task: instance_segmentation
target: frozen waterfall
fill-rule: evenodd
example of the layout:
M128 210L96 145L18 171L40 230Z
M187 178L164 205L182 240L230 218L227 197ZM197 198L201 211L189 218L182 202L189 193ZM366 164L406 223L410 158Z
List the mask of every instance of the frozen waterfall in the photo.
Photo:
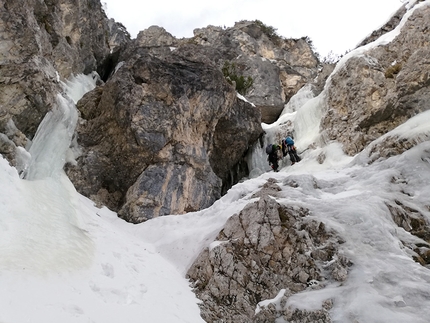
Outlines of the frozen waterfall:
M35 180L58 176L61 172L65 163L76 125L78 117L78 113L75 105L85 93L95 88L97 79L94 74L86 75L80 74L62 83L66 94L58 94L56 99L57 103L55 107L47 113L38 128L35 136L28 151L30 155L30 160L28 165L24 166L22 177L28 180Z
M319 128L322 115L323 105L323 93L316 97L314 97L311 85L305 86L293 96L285 107L277 121L272 124L261 124L265 133L261 141L255 144L247 158L248 167L250 171L250 178L254 178L271 169L267 161L267 156L265 152L265 147L269 144L275 143L280 144L282 139L289 135L293 136L299 153L307 150L309 146L319 142ZM285 157L280 165L281 168L289 164L289 158Z

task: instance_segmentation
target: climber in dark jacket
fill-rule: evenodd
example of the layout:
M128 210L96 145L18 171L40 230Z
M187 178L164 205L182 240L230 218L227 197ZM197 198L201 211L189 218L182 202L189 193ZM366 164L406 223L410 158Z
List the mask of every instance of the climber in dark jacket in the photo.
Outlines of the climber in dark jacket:
M280 158L278 153L281 148L279 145L273 144L272 147L272 149L268 156L269 166L270 164L272 168L276 173L278 170L279 166L278 161Z
M282 141L282 148L283 156L285 157L287 153L288 153L290 157L291 163L293 166L297 161L298 163L301 159L298 155L296 149L294 145L294 141L293 141L292 137L288 136L283 140Z

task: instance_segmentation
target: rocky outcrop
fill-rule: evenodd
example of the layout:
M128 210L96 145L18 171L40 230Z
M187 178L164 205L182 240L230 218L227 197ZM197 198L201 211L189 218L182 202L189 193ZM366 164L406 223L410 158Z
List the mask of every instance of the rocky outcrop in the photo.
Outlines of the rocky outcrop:
M403 26L399 35L390 43L369 49L361 55L354 55L333 75L326 89L327 101L327 110L322 122L322 126L328 140L336 140L342 143L346 154L353 155L360 151L369 143L391 130L411 117L429 108L427 103L430 98L430 80L428 72L429 68L430 54L428 47L428 30L430 26L430 7L424 6L415 10Z
M131 41L131 37L125 26L121 23L117 22L113 19L109 19L108 21L109 35L109 49L110 47L111 51L115 51L118 48L127 44Z
M423 240L424 242L412 244L411 242L403 242L406 248L410 248L412 252L412 258L423 266L430 266L430 229L428 225L426 217L422 214L418 208L416 209L403 204L398 199L393 202L387 204L394 222L401 228ZM394 180L401 185L406 183L403 178L395 178Z
M227 61L236 65L241 74L254 80L252 88L246 95L247 99L259 107L262 113L262 122L271 123L277 120L285 105L289 100L302 86L311 81L317 76L319 63L317 58L306 38L296 39L283 39L277 35L274 28L266 25L259 21L242 21L235 24L234 28L225 28L211 26L194 30L192 41L204 46L216 48L218 56L213 59L222 62Z
M135 43L137 47L156 47L154 48L165 46L175 46L178 44L178 40L163 28L158 26L151 26L147 29L139 32L136 38Z
M260 111L245 101L236 99L235 105L231 112L220 119L216 126L213 139L213 149L210 158L210 163L213 170L222 179L222 189L221 194L223 194L241 179L249 175L248 166L244 158L252 144L262 135L263 131L261 128L261 116Z
M347 278L349 261L337 253L336 246L340 243L335 233L326 229L324 224L308 218L309 210L298 205L282 205L269 196L279 196L281 190L274 179L270 179L254 197L261 197L258 201L248 205L238 214L232 216L212 244L199 255L187 274L198 297L202 300L201 313L206 322L274 322L276 318L295 319L299 322L309 322L311 317L320 322L330 322L328 311L331 306L330 300L326 301L325 307L315 312L295 310L284 307L288 297L307 288L322 288L329 281L343 281ZM260 301L275 298L282 291L281 307L270 306L261 308L256 315L256 310ZM329 264L323 268L323 264Z
M82 154L77 160L77 167L68 167L68 174L78 191L118 211L119 215L131 222L141 222L160 215L177 214L199 210L212 204L221 194L222 179L227 177L232 166L237 163L249 147L262 133L260 115L258 109L238 99L235 90L225 79L220 70L211 65L192 60L186 55L190 51L204 59L205 51L199 52L201 46L190 45L173 51L168 48L156 48L157 58L150 49L142 47L142 34L137 45L120 57L124 62L106 84L87 94L78 105L81 115L81 121L77 128L78 142L82 149Z

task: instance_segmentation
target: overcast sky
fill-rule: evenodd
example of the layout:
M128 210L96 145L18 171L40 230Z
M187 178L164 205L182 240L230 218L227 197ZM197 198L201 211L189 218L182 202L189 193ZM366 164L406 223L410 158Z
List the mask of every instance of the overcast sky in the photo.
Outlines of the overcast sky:
M179 1L175 0L143 1L133 0L101 0L105 6L107 15L124 24L134 39L140 31L152 25L157 25L163 27L176 38L192 37L194 29L210 25L231 27L236 22L242 20L261 20L264 24L276 28L279 35L288 38L299 38L308 35L312 40L317 51L323 58L330 50L340 55L355 47L358 43L374 30L383 25L402 4L406 0L362 0L358 1L334 0L277 0L273 1L261 0L218 0L214 1L186 0Z

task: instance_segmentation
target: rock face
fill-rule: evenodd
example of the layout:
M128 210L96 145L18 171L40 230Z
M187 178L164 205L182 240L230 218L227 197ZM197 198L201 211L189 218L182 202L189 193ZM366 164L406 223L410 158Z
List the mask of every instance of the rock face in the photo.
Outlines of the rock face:
M269 181L262 190L259 201L249 205L238 214L231 217L213 243L201 253L188 271L188 275L198 296L202 300L201 309L202 317L209 322L332 322L329 313L333 303L330 299L323 300L321 309L310 312L289 309L286 305L288 297L296 292L311 288L318 288L328 281L343 281L348 278L348 267L352 264L337 252L336 247L341 243L334 232L325 232L325 226L307 219L308 211L305 207L280 205L268 196L281 197L281 189ZM366 164L401 153L429 139L429 133L424 131L409 140L388 132L420 112L427 110L430 93L428 35L430 16L430 7L426 5L415 10L404 23L399 33L392 42L363 51L358 55L347 55L330 78L323 91L326 109L321 125L326 140L342 142L345 153L352 155L362 152L357 159L363 158ZM398 199L385 202L393 220L399 227L421 239L419 243L404 243L412 258L424 266L428 266L430 259L428 222L421 209ZM379 31L365 42L371 42L376 36L395 29L405 11L404 7ZM401 175L391 178L392 185L400 187L403 194L409 197L407 178ZM259 303L260 299L270 300L275 298L279 301L263 307ZM321 264L332 261L336 264L328 270ZM428 149L425 156L417 157L427 161Z
M415 11L402 27L400 33L393 41L388 44L370 49L362 55L352 57L331 77L331 81L327 88L327 113L322 122L322 127L325 131L328 140L336 140L342 143L344 150L347 154L354 155L360 151L369 143L391 130L411 117L429 108L428 102L430 98L430 79L428 71L430 67L430 51L428 47L428 30L430 26L430 8L426 6Z
M34 135L39 124L46 113L56 105L55 96L62 90L59 82L73 74L82 73L88 73L103 68L102 62L110 51L108 44L109 31L106 17L98 0L25 1L25 5L20 1L5 0L0 7L0 63L1 67L0 82L0 131L2 135L0 141L0 153L5 154L13 165L15 161L15 151L17 147L25 147Z
M285 289L281 303L285 305L287 297L308 288L321 288L328 281L344 281L347 277L349 261L338 255L335 246L340 243L334 232L328 232L323 223L307 219L310 210L297 206L285 206L279 204L269 196L279 196L280 189L275 180L270 179L255 197L260 197L259 201L248 205L238 214L231 217L210 247L202 252L188 271L188 276L194 287L196 294L204 302L201 306L202 317L208 322L273 322L280 317L290 320L302 317L320 322L331 322L328 314L330 299L326 303L327 307L315 312L299 313L286 308L276 309L272 306L263 308L256 316L255 309L260 301L275 298L281 289ZM322 263L330 263L329 267L322 268Z
M360 47L370 43L376 40L381 36L395 29L399 24L401 20L407 11L406 6L401 6L403 7L399 8L397 12L391 17L387 23L386 23L380 28L374 31L359 44L358 43L357 47Z
M105 85L86 95L78 105L82 120L77 129L79 144L84 151L78 159L78 166L69 168L68 173L78 190L119 212L120 216L132 222L140 222L160 215L175 214L198 210L207 207L220 197L222 181L248 148L262 133L259 109L237 99L235 90L229 85L220 71L212 66L198 61L191 61L186 54L192 50L196 56L200 47L191 44L175 50L157 48L157 57L148 49L141 46L144 37L139 37L137 46L123 54L124 63Z
M306 38L296 39L283 39L277 35L273 27L267 26L259 21L242 21L235 24L234 28L225 28L211 26L194 30L194 36L193 41L204 46L216 48L218 52L216 60L226 60L235 64L243 75L252 77L254 81L252 88L247 95L248 100L258 106L262 112L262 122L271 123L277 120L285 105L294 94L304 85L312 81L317 75L319 62L309 43Z

